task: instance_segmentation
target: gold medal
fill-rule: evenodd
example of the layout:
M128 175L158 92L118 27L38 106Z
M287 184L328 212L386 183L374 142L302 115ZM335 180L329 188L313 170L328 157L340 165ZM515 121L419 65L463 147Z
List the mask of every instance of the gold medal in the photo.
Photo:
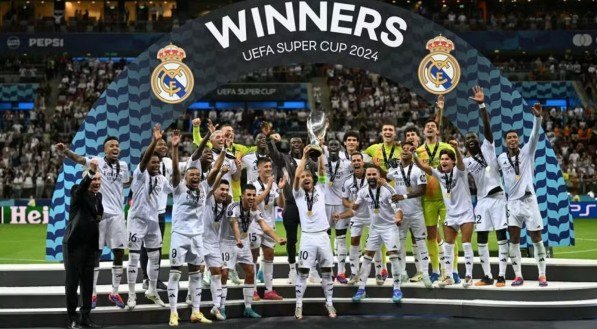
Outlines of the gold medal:
M268 210L269 209L269 205L266 204L264 207L265 210Z
M246 239L248 237L248 233L246 232L242 232L241 235L241 239Z
M520 180L521 176L519 175L515 175L515 177L516 181Z
M375 214L378 214L379 213L379 209L377 208L375 208L374 211Z
M333 185L333 181L330 181L329 184L330 187L333 187L334 183Z
M307 212L308 216L313 216L313 211L309 210Z
M451 193L449 192L447 193L446 194L446 198L451 198Z
M413 189L410 185L408 188L407 186L407 192L410 193L414 190Z

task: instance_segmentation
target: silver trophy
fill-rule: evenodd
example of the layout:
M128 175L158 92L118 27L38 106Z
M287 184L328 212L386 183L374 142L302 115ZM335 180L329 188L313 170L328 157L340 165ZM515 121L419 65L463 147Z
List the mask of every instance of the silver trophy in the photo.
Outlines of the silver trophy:
M328 124L325 113L323 111L315 110L310 112L307 122L307 128L309 136L310 143L310 147L309 156L313 158L319 157L323 152L319 141L325 138L327 127L328 129Z

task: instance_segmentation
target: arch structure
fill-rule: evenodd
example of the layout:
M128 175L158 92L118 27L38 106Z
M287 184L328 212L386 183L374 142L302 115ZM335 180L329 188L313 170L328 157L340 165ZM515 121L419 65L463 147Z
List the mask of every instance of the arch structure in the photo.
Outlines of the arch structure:
M230 5L188 22L162 38L139 55L108 87L94 105L73 140L71 149L78 154L101 155L104 136L113 135L119 138L122 151L121 158L133 168L138 164L142 150L150 143L152 125L159 122L166 128L194 102L219 86L235 80L245 74L269 67L300 63L330 63L369 70L407 87L433 104L436 96L425 91L418 80L418 65L429 52L425 48L427 41L441 34L454 42L455 49L451 53L461 65L461 78L456 88L446 95L445 115L464 133L471 132L481 133L477 105L468 100L472 86L479 85L484 88L497 152L504 151L503 132L514 128L527 141L532 127L533 116L521 95L490 61L454 33L416 14L398 7L371 0L341 1L295 1L251 0ZM545 226L543 236L550 246L564 246L574 244L574 231L565 184L554 152L542 130L535 162L535 186ZM185 64L191 69L195 86L181 103L166 103L152 92L152 72L161 62L157 57L159 50L171 43L186 51ZM53 205L47 235L46 260L62 260L62 239L68 215L71 186L80 178L81 169L67 159L59 175L52 200Z

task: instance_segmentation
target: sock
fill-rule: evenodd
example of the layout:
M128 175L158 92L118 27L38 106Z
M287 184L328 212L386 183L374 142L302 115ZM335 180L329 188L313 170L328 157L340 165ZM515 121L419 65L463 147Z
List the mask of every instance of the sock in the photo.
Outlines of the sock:
M222 287L221 280L221 275L213 275L211 276L210 287L213 304L215 307L219 309L221 304Z
M222 284L221 287L221 295L220 304L220 308L225 308L227 298L227 294L228 290L227 284Z
M518 244L510 243L510 256L512 264L513 269L516 277L522 277L521 266L521 257L520 244Z
M386 244L382 244L382 246L380 250L382 265L382 269L386 269L387 271L387 249L385 245Z
M546 253L546 249L543 243L544 242L536 242L538 243L533 243L534 247L534 256L537 263L539 274L539 276L545 276L546 274L546 259L547 255Z
M148 251L148 257L147 272L149 280L149 288L150 292L157 292L157 281L159 272L160 258L160 253L158 249L153 251Z
M177 308L178 296L179 288L178 284L182 273L178 270L171 270L169 275L168 286L167 284L168 298L171 312L176 312Z
M299 272L297 278L295 285L296 301L296 307L302 307L303 303L303 297L307 287L307 283L308 273L305 273Z
M391 269L393 281L393 288L396 289L400 289L401 282L400 279L401 279L400 256L396 255L391 255L390 254L389 259L391 263Z
M398 262L399 260L398 269L400 274L407 274L406 269L406 247L405 249L406 244L406 240L401 240L400 243L400 247L398 250ZM390 260L391 262L391 257Z
M118 294L118 292L121 281L123 271L123 267L121 266L113 266L112 269L112 294Z
M94 269L93 280L93 295L96 296L97 294L96 288L99 274L99 267L95 267Z
M432 268L432 272L435 273L439 274L440 272L439 257L439 249L437 241L435 239L429 240L431 239L426 239L426 243L430 261L431 263Z
M330 306L332 305L333 291L333 284L332 273L331 271L329 272L322 272L321 276L322 278L322 287L326 300L326 305Z
M273 287L273 261L268 260L264 260L262 265L264 265L262 269L264 274L265 287L265 291L267 292L272 291Z
M428 252L425 238L421 238L416 240L417 249L418 253L418 257L420 265L420 271L424 274L422 275L427 276L429 275L428 270L429 272L429 254Z
M454 246L454 250L453 254L454 258L453 264L453 270L454 272L458 272L459 253L459 246L458 241L455 241Z
M189 275L189 294L191 294L192 304L192 311L200 311L201 298L202 294L201 282L202 280L202 272L190 272Z
M295 272L296 274L296 263L289 263L289 271L291 272Z
M472 278L472 274L474 259L474 253L472 248L472 244L469 242L461 244L463 245L465 260L465 266L466 272L465 276L468 276ZM489 276L491 276L491 272L489 270Z
M444 250L445 252L444 257L445 275L450 276L453 271L454 248L454 244L444 243Z
M375 268L375 272L376 276L380 274L383 267L382 261L381 250L377 250L375 254L373 260L374 260ZM369 276L369 272L367 272L367 277Z
M135 296L135 285L137 277L138 271L138 266L140 258L140 254L136 252L130 252L129 255L129 263L127 271L127 280L129 288L129 296Z
M244 302L245 308L251 308L251 307L253 296L255 290L255 286L254 285L249 287L243 288L243 292Z
M505 277L506 267L507 269L508 249L508 244L507 240L501 240L503 241L498 241L499 263L499 276Z
M490 259L489 250L487 245L485 242L484 244L478 243L478 252L481 264L484 274L490 278L492 278L491 270L490 265Z
M364 257L363 255L363 262L361 266L360 278L359 283L359 289L365 289L366 283L369 276L370 271L372 262L372 260L369 256L365 255Z
M351 272L351 276L359 275L358 274L359 270L360 250L360 246L352 246L351 244L349 251L349 260Z
M446 271L445 262L445 255L444 242L443 240L438 243L438 252L440 263L441 270L445 272Z
M337 248L338 266L337 273L338 275L343 274L345 273L345 269L347 253L346 237L347 236L344 235L336 237L337 244Z
M413 244L412 247L412 253L414 257L414 262L416 269L417 273L423 273L421 263L419 257L419 249L417 245L418 244Z

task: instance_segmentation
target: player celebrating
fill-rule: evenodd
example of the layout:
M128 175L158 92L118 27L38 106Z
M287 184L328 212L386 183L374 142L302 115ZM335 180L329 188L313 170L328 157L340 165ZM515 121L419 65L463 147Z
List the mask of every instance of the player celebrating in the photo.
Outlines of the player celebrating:
M393 159L399 158L400 154L399 144L396 140L396 130L394 125L390 124L383 124L382 127L381 135L383 142L381 143L371 145L363 152L372 158L372 163L378 165L383 171L385 174L397 161Z
M417 257L421 266L422 280L427 288L431 287L431 283L428 272L429 259L426 244L426 232L421 201L421 197L425 194L427 182L425 174L412 162L412 154L411 150L415 146L408 140L402 143L402 149L401 160L397 168L389 169L388 178L394 180L396 193L397 193L392 200L399 201L404 214L404 218L399 230L400 232L400 246L399 251L400 269L400 273L404 273L406 266L406 238L409 228L416 244Z
M61 143L56 144L56 149L62 152L74 162L88 167L91 162L95 160L98 164L98 169L101 175L100 193L102 194L102 205L104 209L102 219L99 223L99 255L101 255L101 250L106 246L112 250L114 257L112 271L112 290L108 297L110 301L120 308L125 308L124 302L118 292L122 277L124 250L127 243L126 228L123 206L124 196L124 187L130 183L130 176L127 163L118 159L120 152L119 142L116 137L110 136L103 141L105 157L86 157L80 156L69 150ZM99 257L94 269L93 284L92 309L96 307L97 297L96 286L99 273Z
M133 180L131 188L133 193L132 204L129 213L128 226L129 244L129 260L128 275L129 295L127 303L128 309L133 309L136 305L135 283L137 278L137 271L139 262L141 245L144 244L147 250L149 262L146 270L150 280L148 288L145 293L146 297L158 305L165 307L156 290L160 257L159 251L162 245L162 240L158 221L159 199L161 194L165 189L169 194L172 190L171 185L159 171L160 157L154 152L158 141L162 138L163 133L160 129L160 125L156 124L153 129L153 140L145 152L140 163L133 173Z
M342 159L351 160L351 155L358 153L363 155L363 159L365 163L371 162L371 157L368 155L360 151L360 137L358 132L353 131L349 131L344 135L343 140L345 151L340 153L340 158Z
M265 158L269 158L268 153L267 142L266 137L262 132L256 135L255 141L256 145L256 149L248 152L242 158L242 162L246 169L247 183L251 183L256 181L259 175L258 168L258 163L259 159Z
M342 198L342 190L344 183L350 176L352 172L351 164L349 160L344 160L339 157L341 145L339 141L335 140L330 140L327 147L329 155L325 164L327 167L327 177L328 181L324 188L327 217L331 227L335 229L336 236L335 243L338 262L337 277L338 282L345 284L348 282L345 273L347 251L346 244L346 234L349 222L349 219L334 221L332 214L343 211Z
M306 170L310 146L306 146L302 154L302 158L295 173L293 183L293 194L300 217L302 232L300 244L298 277L296 281L296 298L295 319L303 319L302 307L303 297L306 290L306 283L309 271L318 261L322 274L322 286L326 300L326 307L329 318L335 318L337 314L333 304L333 281L332 277L333 255L330 243L330 238L327 232L330 226L326 216L324 186L326 182L323 161L323 155L319 157L318 179L310 170ZM317 185L314 184L317 179Z
M191 159L185 172L184 180L182 180L178 164L178 146L180 142L180 133L175 130L171 141L172 145L172 156L173 164L172 183L175 187L173 193L174 202L173 207L170 260L171 264L168 285L168 294L171 313L169 326L178 326L178 316L177 309L179 282L181 275L181 267L184 262L188 262L189 274L189 288L188 293L192 300L191 322L212 323L200 312L201 294L202 290L200 284L204 270L203 261L203 222L201 217L204 211L203 207L207 192L215 179L217 172L213 169L206 181L201 182L201 170L197 155ZM194 154L199 154L205 146L204 141Z
M521 286L524 282L521 270L520 234L521 228L524 222L533 243L535 256L539 272L539 286L543 287L548 285L546 277L546 251L542 239L543 220L540 213L534 190L533 181L534 158L540 133L542 106L537 102L531 109L535 117L529 141L520 149L518 132L512 130L505 133L507 151L499 155L498 162L502 170L508 197L507 205L508 211L508 223L510 235L510 255L513 259L512 262L516 277L511 286Z
M399 246L399 234L398 225L402 223L403 214L402 210L395 205L391 199L395 192L385 181L381 176L381 171L376 165L368 165L366 168L367 187L360 190L357 194L357 198L351 209L339 214L335 214L335 219L339 220L343 218L353 216L355 211L362 207L368 207L371 218L371 224L362 267L360 273L359 288L353 297L353 301L362 301L366 296L365 288L371 268L372 259L376 251L381 247L382 243L386 245L387 253L391 263L391 268L393 280L393 287L392 300L397 303L402 299L402 293L400 289L400 268L398 252Z
M243 288L244 303L245 305L243 316L250 318L260 318L261 316L254 311L251 306L255 289L255 278L254 265L250 248L249 231L252 223L256 223L265 234L276 242L282 245L285 244L285 240L278 237L272 229L266 222L261 213L258 211L256 201L256 188L251 185L245 185L242 190L241 201L232 203L228 208L227 212L227 216L230 221L230 225L224 225L221 232L222 240L222 255L224 264L222 275L222 284L227 278L227 274L228 270L235 267L237 263L242 266L245 276L245 285L249 287ZM220 312L225 316L225 303L227 290L223 284L222 291L222 299Z
M444 263L446 270L445 276L439 284L440 287L454 284L455 282L453 273L457 272L457 267L454 267L455 262L454 247L459 230L461 231L465 260L466 274L463 286L468 287L472 284L473 252L471 243L471 239L474 227L474 216L469 187L466 169L456 141L451 141L450 145L456 150L455 154L450 150L442 150L439 155L440 159L440 170L433 168L425 163L415 156L415 162L425 173L434 177L440 182L445 204L447 205L447 214L444 225L445 251L445 256Z
M465 166L474 179L476 187L477 203L475 208L478 251L484 274L483 278L474 284L478 286L492 285L494 281L492 276L489 258L488 239L489 231L495 231L497 236L499 252L499 272L496 284L497 287L504 287L508 253L506 203L506 198L501 183L493 138L488 114L485 108L483 89L478 86L473 87L474 96L470 98L478 103L484 129L484 142L480 144L478 136L474 133L470 133L465 136L465 146L470 156L464 159Z
M256 190L257 195L255 201L266 223L270 228L275 229L276 205L283 207L285 203L283 189L287 183L284 176L279 185L276 184L272 172L272 160L268 157L257 159L258 176L256 180L252 183ZM269 300L280 300L284 299L273 290L273 265L275 240L266 234L255 221L251 228L251 248L253 256L253 260L256 261L259 255L259 247L261 247L263 254L263 259L261 268L264 273L264 278L265 288L264 299Z

